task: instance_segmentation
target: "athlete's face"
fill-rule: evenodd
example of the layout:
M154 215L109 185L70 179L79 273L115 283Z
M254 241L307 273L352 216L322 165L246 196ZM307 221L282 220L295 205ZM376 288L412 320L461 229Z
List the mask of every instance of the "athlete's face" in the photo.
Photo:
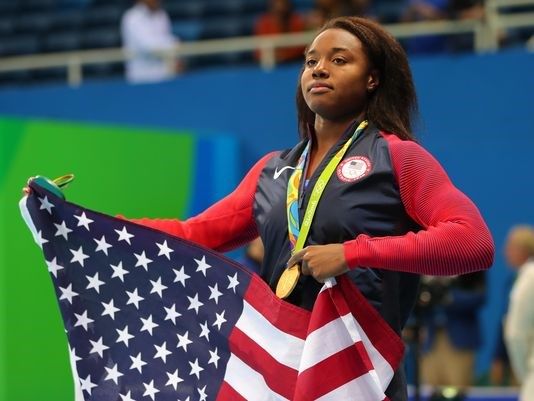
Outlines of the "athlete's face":
M307 50L305 64L301 77L301 85L304 98L309 108L320 117L329 120L351 119L360 116L365 109L369 92L375 89L378 84L378 75L372 68L359 39L347 31L340 29L328 29L318 35Z

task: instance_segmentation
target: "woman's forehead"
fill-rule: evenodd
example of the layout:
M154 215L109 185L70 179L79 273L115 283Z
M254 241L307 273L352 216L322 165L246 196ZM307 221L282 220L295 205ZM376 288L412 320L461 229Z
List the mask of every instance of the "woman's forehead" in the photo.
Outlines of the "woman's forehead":
M355 35L343 29L335 28L330 28L318 34L307 49L307 53L314 52L321 50L344 49L349 50L357 50L362 48L362 43Z

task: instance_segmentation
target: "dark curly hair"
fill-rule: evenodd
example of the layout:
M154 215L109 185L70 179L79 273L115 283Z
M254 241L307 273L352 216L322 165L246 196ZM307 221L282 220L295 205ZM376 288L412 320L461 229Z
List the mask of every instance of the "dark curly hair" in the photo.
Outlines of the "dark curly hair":
M376 125L378 129L395 135L404 140L415 140L412 130L413 119L418 113L417 98L411 72L406 54L398 41L381 26L377 23L370 20L358 17L340 17L327 21L319 33L329 29L341 29L349 32L360 40L373 69L378 70L380 82L375 91L369 94L366 114L368 119ZM309 127L314 125L315 114L307 105L304 99L299 78L296 99L299 132L302 139L307 136Z

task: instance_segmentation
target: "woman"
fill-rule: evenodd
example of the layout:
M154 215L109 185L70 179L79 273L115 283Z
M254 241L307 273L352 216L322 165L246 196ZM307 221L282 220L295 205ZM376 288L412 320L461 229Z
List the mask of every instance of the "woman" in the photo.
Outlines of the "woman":
M475 205L453 185L438 162L415 141L411 129L412 114L416 109L416 95L406 55L396 40L376 23L356 17L342 17L328 22L307 49L298 87L297 100L301 140L293 149L267 154L253 167L233 193L197 216L185 221L140 219L136 221L220 251L232 250L260 236L265 246L265 255L260 275L274 290L287 266L299 263L302 275L287 300L310 310L325 278L347 273L362 293L396 332L400 333L416 297L419 275L455 275L484 269L492 266L494 251L492 238ZM391 400L407 400L405 376L400 368L396 373L386 393Z

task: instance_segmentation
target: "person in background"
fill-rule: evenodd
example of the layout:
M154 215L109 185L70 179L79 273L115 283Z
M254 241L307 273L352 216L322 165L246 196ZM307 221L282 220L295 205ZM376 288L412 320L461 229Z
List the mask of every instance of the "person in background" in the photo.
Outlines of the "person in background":
M351 16L364 17L374 19L374 17L369 14L371 4L371 0L316 0L314 8L306 17L306 28L311 30L320 28L328 19L344 16Z
M426 335L421 367L422 382L435 388L450 386L463 390L472 385L474 372L476 352L481 344L481 336L478 318L479 312L485 301L485 272L476 272L449 278L429 277L423 277L419 302L428 302L422 317L423 326Z
M249 243L245 248L244 255L237 261L247 267L251 271L259 274L260 272L264 256L264 247L262 241L260 237L259 237Z
M293 32L300 32L304 30L305 26L303 18L298 14L294 12L292 4L290 0L270 0L268 11L260 16L255 25L254 30L254 34L259 36L288 33ZM289 47L277 48L275 51L275 59L276 63L282 63L290 61L299 60L303 58L304 46ZM261 50L256 53L256 60L260 59Z
M171 21L166 11L161 8L159 0L138 0L135 5L126 11L121 20L121 32L124 49L132 54L126 64L126 77L129 82L135 83L156 82L168 79L175 75L180 69L179 63L167 62L159 52L173 49L179 41L172 33Z
M516 377L521 384L520 401L534 401L534 395L534 227L523 225L513 226L508 236L505 247L505 253L508 264L518 270L518 275L511 292L508 312L505 321L504 338L511 364Z
M509 303L509 298L512 287L516 277L516 274L508 274L504 280L503 295L504 303L500 321L497 328L497 334L495 342L489 374L489 382L491 386L517 386L517 380L515 379L504 340L504 325Z
M401 21L405 22L434 21L443 20L448 17L449 0L408 0L407 5L401 17ZM447 37L436 35L421 35L406 40L405 45L408 53L413 54L426 54L443 52L447 50Z

